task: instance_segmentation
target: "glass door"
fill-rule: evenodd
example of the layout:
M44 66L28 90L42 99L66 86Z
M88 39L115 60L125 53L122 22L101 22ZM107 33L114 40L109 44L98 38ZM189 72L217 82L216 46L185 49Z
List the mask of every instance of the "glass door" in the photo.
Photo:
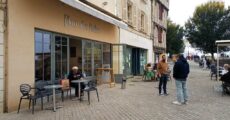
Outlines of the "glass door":
M102 66L102 61L103 63L102 56L102 44L101 43L97 43L95 42L93 47L93 51L94 55L93 54L94 58L94 64L93 62L94 68L93 66L94 71L93 75L96 75L96 70L97 68L101 68Z
M68 74L69 70L69 42L68 37L63 36L59 35L54 35L52 43L52 61L51 65L52 73L52 78L53 82L59 82L57 81L63 78Z
M92 42L87 41L83 41L83 48L82 46L83 50L83 55L82 53L83 57L83 62L82 64L83 68L82 68L84 73L85 73L86 76L92 76L92 69L93 71L92 64L93 60L92 57L93 59L92 55L93 57L92 50Z

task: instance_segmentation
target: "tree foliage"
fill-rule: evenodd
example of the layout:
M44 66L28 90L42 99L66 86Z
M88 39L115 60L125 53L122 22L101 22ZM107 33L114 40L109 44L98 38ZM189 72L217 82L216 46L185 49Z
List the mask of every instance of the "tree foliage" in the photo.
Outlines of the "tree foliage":
M208 2L206 3L201 5L197 7L193 15L193 17L188 20L185 25L185 34L187 38L191 44L195 44L197 47L201 48L204 52L211 53L212 55L216 52L216 48L215 41L218 40L222 39L223 35L223 28L218 28L222 26L219 26L220 23L219 22L221 19L226 13L226 11L224 7L224 3L222 2Z
M183 38L183 27L180 26L173 23L171 22L173 21L168 20L167 23L167 32L166 36L167 42L166 41L167 45L167 53L170 53L170 55L175 54L181 53L182 52L182 48L184 48L184 45L182 40Z

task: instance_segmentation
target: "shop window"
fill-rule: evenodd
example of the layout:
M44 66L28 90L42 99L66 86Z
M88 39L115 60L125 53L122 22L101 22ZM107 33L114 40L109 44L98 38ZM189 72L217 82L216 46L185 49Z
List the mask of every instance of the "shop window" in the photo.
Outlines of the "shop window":
M36 82L42 80L46 80L46 81L51 79L51 35L49 33L41 32L36 31L35 34L35 78Z

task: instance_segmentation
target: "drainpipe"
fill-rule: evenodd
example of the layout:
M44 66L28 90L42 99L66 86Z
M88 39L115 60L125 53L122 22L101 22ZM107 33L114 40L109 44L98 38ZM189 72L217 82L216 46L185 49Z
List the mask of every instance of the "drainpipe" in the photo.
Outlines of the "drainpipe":
M3 74L1 79L2 79L0 84L3 84L3 88L0 89L0 92L4 93L3 94L3 98L1 98L2 103L1 103L3 107L1 108L0 112L6 112L7 110L7 101L6 97L7 97L6 91L7 87L6 88L7 83L6 82L7 74L6 70L7 72L7 62L6 64L7 59L6 54L7 56L7 41L6 43L7 35L7 0L0 0L0 12L3 13L0 17L1 17L0 34L2 34L2 37L0 39L2 39L2 43L1 41L0 45L2 45L3 49L2 54L0 55L2 58L3 62L0 64L2 64L1 69L2 67L2 72Z

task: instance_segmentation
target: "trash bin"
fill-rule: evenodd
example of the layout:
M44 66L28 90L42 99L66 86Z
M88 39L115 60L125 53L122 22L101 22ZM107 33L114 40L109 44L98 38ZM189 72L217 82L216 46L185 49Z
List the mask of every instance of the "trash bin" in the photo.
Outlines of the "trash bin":
M126 77L122 77L121 89L125 89L126 88L126 84L127 78Z

